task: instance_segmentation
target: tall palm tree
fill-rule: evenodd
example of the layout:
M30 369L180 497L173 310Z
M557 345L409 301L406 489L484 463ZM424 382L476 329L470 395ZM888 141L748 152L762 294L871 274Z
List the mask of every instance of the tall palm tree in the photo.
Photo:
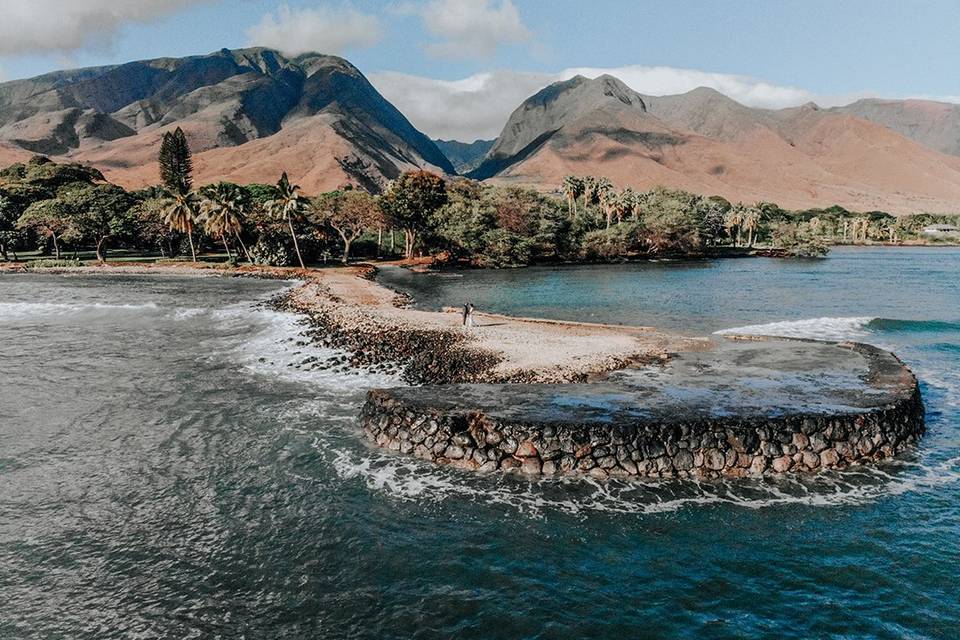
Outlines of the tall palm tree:
M605 177L601 177L595 181L594 187L597 199L602 209L604 210L606 219L606 228L609 229L611 225L613 209L616 197L616 192L611 181Z
M760 223L762 220L762 210L756 206L745 208L741 225L744 231L748 232L748 246L753 247L756 232L758 231Z
M577 207L576 202L578 197L582 196L584 189L584 180L575 176L571 175L565 177L561 185L561 190L566 196L568 203L568 209L572 217L577 214Z
M588 206L594 202L596 195L596 188L597 180L591 176L587 176L582 179L583 189L582 193L584 200L584 209L586 210Z
M196 254L192 234L195 224L198 220L199 212L196 194L191 191L170 194L163 212L163 221L172 230L188 234L191 251L192 261L196 263Z
M635 215L635 211L637 206L638 195L631 187L625 187L617 197L616 203L617 223L621 223L624 215L629 213Z
M266 209L273 217L285 219L289 228L299 263L301 268L305 268L293 224L293 219L302 215L309 205L308 200L299 194L300 186L289 182L287 173L283 172L281 177L277 184L276 196L265 204Z
M233 234L240 244L248 261L252 263L250 255L240 236L243 221L246 215L247 207L246 195L238 185L225 182L221 182L204 189L200 210L206 230L213 235L220 237L227 252L228 259L233 258L227 240L228 235Z
M728 212L725 217L724 225L729 235L733 236L732 230L736 228L736 234L734 238L734 246L740 246L741 240L741 232L745 217L745 208L742 203L736 203Z

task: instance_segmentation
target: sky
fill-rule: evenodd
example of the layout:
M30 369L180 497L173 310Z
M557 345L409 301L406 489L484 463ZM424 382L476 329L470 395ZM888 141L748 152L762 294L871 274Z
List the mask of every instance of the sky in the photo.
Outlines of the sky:
M708 85L751 107L779 108L814 101L823 106L841 105L861 97L917 97L960 102L956 64L960 59L960 4L957 0L587 0L173 0L0 0L0 80L30 77L58 69L110 64L149 58L206 54L224 47L269 46L291 54L314 51L345 56L419 128L432 137L465 140L496 137L513 108L546 84L575 75L614 74L640 93L662 96Z

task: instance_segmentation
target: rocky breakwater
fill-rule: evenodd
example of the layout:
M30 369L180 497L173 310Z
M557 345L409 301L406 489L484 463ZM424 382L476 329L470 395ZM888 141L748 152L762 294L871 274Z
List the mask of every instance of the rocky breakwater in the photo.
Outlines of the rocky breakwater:
M765 473L812 472L891 458L915 444L924 431L924 413L916 378L894 355L868 345L776 340L720 343L713 351L680 354L663 366L622 370L591 384L465 384L372 390L361 415L365 434L375 445L434 462L480 471L518 472L531 475L586 474L596 477L734 477Z
M639 362L660 361L671 350L696 348L704 342L665 334L648 329L522 319L477 314L479 327L471 331L461 327L461 315L411 309L404 298L370 280L372 269L348 268L313 272L308 281L273 300L274 307L303 314L312 326L308 333L317 344L345 351L338 364L400 372L407 384L557 382L585 381L593 375Z

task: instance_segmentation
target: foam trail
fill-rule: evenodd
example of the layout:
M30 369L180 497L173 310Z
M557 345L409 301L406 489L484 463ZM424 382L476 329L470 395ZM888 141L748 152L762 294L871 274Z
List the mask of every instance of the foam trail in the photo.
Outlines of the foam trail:
M845 471L809 477L776 477L698 482L690 480L651 480L640 482L611 480L602 482L582 477L526 480L522 478L494 474L481 476L378 450L356 452L336 447L319 437L313 445L318 451L334 456L330 463L343 481L359 480L369 489L402 501L435 502L466 499L505 506L527 515L539 517L549 510L585 517L591 513L637 515L672 512L693 506L723 504L754 510L792 504L831 507L871 503L888 496L915 492L936 491L960 481L960 456L931 465L898 461L875 467L854 467Z
M70 315L89 311L100 312L135 311L158 309L157 303L133 304L115 304L93 303L79 304L57 303L7 302L0 304L0 319L9 319L13 320L41 316L57 316Z
M858 340L869 336L868 325L876 319L869 317L822 317L818 318L774 322L763 324L758 324L726 329L715 332L716 335L758 335L782 337L801 338L835 340Z
M242 335L252 324L259 327L258 331L233 345L232 355L246 369L256 374L267 375L289 381L306 382L340 392L349 389L363 390L375 386L394 386L400 383L397 375L366 370L351 366L344 361L348 355L345 351L318 346L305 334L306 322L302 316L293 313L262 308L255 308L242 304L215 311L213 316L228 329L236 329Z

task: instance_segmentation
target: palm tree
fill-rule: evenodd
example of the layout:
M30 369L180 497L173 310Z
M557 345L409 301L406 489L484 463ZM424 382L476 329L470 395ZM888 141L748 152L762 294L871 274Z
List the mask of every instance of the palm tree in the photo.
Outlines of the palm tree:
M189 191L184 192L177 192L169 195L167 203L163 211L163 221L172 230L188 234L191 251L192 261L196 263L196 256L192 233L194 226L198 219L198 210L196 193Z
M576 202L578 197L584 193L584 180L575 176L571 175L565 177L561 185L561 190L566 196L568 203L568 209L572 217L575 216L577 212Z
M597 180L591 176L587 176L582 179L583 188L582 193L584 200L584 209L586 210L589 205L593 203L596 196L596 188Z
M631 187L625 187L620 193L617 198L616 204L617 220L617 224L621 223L624 215L628 213L635 215L638 204L638 195Z
M759 225L762 220L762 210L757 206L753 206L745 209L741 225L744 230L748 232L748 246L753 248L755 234L759 227Z
M869 227L869 220L862 217L856 217L851 224L851 232L853 244L866 243Z
M300 185L291 184L285 171L277 184L276 196L264 204L266 209L273 217L286 219L289 229L301 269L305 268L293 224L293 219L300 216L309 205L308 200L299 194Z
M738 203L732 207L726 215L724 225L728 234L732 236L733 229L736 229L736 234L734 238L734 246L740 246L741 240L741 230L745 217L745 208L742 203Z
M246 193L237 185L225 182L221 182L204 189L202 202L200 208L205 228L210 233L221 238L228 255L228 259L233 258L226 238L230 233L234 234L243 249L248 261L252 263L250 255L240 236L243 221L246 215L247 203Z
M605 213L606 221L606 228L609 229L611 225L612 219L613 208L616 197L616 192L611 181L605 177L601 177L595 181L594 190L598 201Z

